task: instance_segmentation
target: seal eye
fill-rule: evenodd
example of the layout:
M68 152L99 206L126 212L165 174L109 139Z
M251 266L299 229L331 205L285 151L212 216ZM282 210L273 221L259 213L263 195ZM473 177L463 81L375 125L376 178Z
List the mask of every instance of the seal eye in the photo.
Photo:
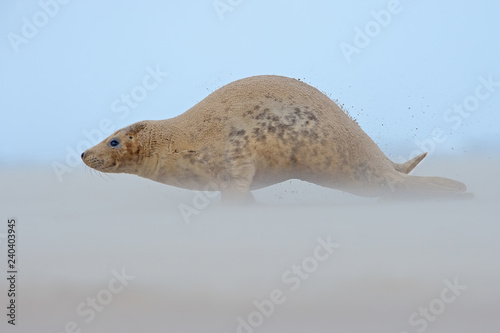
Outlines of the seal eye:
M117 147L119 145L119 141L115 139L114 139L110 141L109 144L111 147Z

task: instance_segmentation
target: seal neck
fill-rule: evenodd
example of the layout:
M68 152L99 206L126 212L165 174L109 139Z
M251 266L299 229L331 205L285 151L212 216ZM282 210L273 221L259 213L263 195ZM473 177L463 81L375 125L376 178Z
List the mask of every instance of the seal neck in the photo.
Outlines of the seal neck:
M142 153L137 164L138 165L137 174L138 175L142 177L150 179L155 180L158 170L159 162L160 160L157 154L152 154L147 156L143 156Z

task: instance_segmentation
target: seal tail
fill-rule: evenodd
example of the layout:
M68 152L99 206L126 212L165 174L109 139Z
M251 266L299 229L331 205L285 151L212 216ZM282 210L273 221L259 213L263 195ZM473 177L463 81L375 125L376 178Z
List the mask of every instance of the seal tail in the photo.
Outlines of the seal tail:
M422 160L426 157L427 153L422 153L416 157L404 163L400 164L395 163L393 162L394 167L397 171L405 174L409 174Z
M472 198L474 194L466 192L467 188L464 183L454 180L442 177L406 176L400 188L396 188L396 196L415 198Z

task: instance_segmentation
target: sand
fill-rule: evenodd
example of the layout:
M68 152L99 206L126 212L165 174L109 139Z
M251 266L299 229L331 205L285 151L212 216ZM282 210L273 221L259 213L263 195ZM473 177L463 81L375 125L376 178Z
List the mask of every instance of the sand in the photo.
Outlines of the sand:
M495 156L443 157L430 156L413 174L444 176L465 182L477 198L466 201L410 202L379 202L375 199L363 198L297 181L287 182L255 192L257 203L251 206L230 208L219 205L217 197L205 199L199 193L173 188L131 175L118 175L103 178L82 167L70 174L60 184L50 169L26 167L0 169L1 192L0 196L1 218L0 233L5 233L7 217L15 217L18 222L18 288L17 328L11 328L2 309L0 330L22 332L190 332L441 332L499 332L500 272L499 180L500 158ZM0 237L1 270L6 273L6 242ZM7 282L2 278L0 302L5 310ZM182 216L182 210L194 213L188 218ZM320 244L333 243L329 248Z

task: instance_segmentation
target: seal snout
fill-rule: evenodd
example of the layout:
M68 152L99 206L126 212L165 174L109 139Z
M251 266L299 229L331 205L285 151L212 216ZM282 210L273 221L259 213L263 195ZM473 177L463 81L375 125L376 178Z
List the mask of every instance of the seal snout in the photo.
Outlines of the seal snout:
M113 158L108 155L100 153L98 148L96 152L95 146L84 151L81 155L82 160L84 164L91 168L101 172L109 172L107 173L115 172L119 172L118 169L120 164L117 160Z
M94 167L93 165L95 162L96 158L93 156L92 151L91 152L89 148L88 150L82 152L81 154L81 158L82 160L87 166Z

